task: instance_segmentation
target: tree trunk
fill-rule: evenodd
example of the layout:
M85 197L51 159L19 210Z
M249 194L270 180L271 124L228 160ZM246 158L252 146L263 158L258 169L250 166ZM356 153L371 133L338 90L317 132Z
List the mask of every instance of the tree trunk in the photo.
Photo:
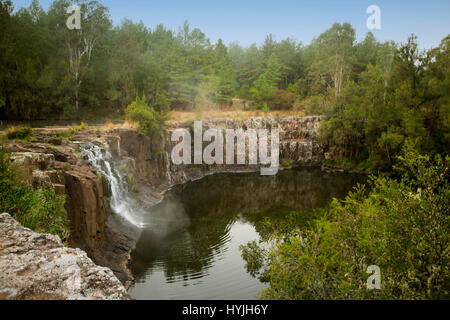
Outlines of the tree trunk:
M79 91L78 86L75 90L75 108L78 113L79 110Z

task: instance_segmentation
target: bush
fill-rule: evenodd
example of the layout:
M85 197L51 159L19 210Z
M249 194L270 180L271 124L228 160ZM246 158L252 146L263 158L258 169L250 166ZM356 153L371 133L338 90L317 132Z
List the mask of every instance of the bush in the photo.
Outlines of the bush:
M125 111L127 119L134 122L138 123L138 132L151 139L154 146L160 149L163 143L165 135L164 134L164 117L158 112L153 108L147 105L146 101L145 96L141 97L143 98L137 97L135 101L127 107Z
M269 104L271 109L274 110L289 110L293 109L295 103L298 98L298 96L296 93L284 91L285 90L277 90L274 97L270 102Z
M283 167L286 168L290 168L292 165L292 161L283 161L282 164Z
M303 100L299 101L298 100L294 102L294 109L304 111L306 115L324 115L330 108L333 102L333 101L329 96L325 96L321 94L309 97Z
M53 189L45 188L40 188L35 190L31 187L21 183L18 178L16 169L10 165L9 158L5 149L0 146L0 212L6 212L10 214L20 223L24 226L41 233L50 233L59 236L64 242L69 237L70 231L69 224L65 214L64 208L65 196L60 196L56 195Z
M399 181L381 176L372 178L370 192L363 186L358 186L343 201L333 200L329 209L316 215L311 223L290 223L288 229L277 230L281 224L277 222L270 234L263 237L267 243L263 246L252 243L242 249L250 273L269 283L270 287L261 292L261 298L272 299L449 299L450 279L449 265L450 235L450 188L448 178L448 156L444 162L439 155L433 160L428 156L419 154L407 145L400 160L400 165L395 169L403 175ZM369 265L378 265L381 271L381 290L368 290L366 283L369 276L366 272ZM296 213L300 218L304 213Z
M33 135L33 129L29 127L25 126L20 126L16 127L12 127L8 129L6 135L7 139L13 140L14 139L27 140L31 139L32 133Z

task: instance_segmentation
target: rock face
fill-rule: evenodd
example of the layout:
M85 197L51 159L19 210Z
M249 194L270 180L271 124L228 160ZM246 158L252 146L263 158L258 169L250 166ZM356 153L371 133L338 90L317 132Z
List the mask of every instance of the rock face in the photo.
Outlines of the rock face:
M82 242L88 247L95 247L104 243L105 233L105 226L106 212L104 207L103 194L103 187L101 182L89 166L81 160L72 155L75 153L77 146L73 146L74 149L64 150L67 153L65 162L59 161L55 161L55 155L48 152L54 152L52 149L42 150L33 145L17 145L8 147L10 151L14 151L14 147L18 151L11 153L10 158L11 163L16 166L20 173L22 179L35 187L46 186L53 187L61 194L66 194L65 208L71 224L72 241Z
M194 180L215 172L257 170L260 166L238 165L175 165L170 161L171 150L178 142L170 141L171 134L175 129L184 128L191 130L192 144L193 140L192 125L184 122L172 122L167 131L167 140L163 150L153 150L151 140L130 129L118 129L111 132L105 138L112 153L119 159L126 164L127 174L131 174L137 179L158 189L163 190L172 185ZM324 157L323 151L316 139L320 123L322 118L317 116L304 117L288 116L290 117L239 119L220 119L203 121L203 131L210 129L241 129L245 130L252 129L271 129L275 128L279 129L280 146L280 163L287 161L294 165L319 166Z
M65 248L57 236L36 233L27 228L23 227L8 214L3 212L0 216L0 299L68 299L72 300L85 299L129 299L126 290L110 269L96 266L91 259L87 257L86 253L79 249Z
M103 192L103 188L101 182L95 173L87 166L81 166L72 166L69 170L64 172L64 178L62 182L67 190L66 208L70 222L71 220L73 232L77 235L78 240L82 240L89 247L101 246L105 240L105 227L106 213L104 205Z
M134 243L130 237L108 222L107 202L105 198L108 188L92 169L79 155L79 145L71 143L60 146L49 146L47 139L45 143L38 142L32 143L13 141L7 141L7 149L11 152L10 161L15 164L23 181L35 187L47 186L54 188L56 193L66 195L65 209L71 225L70 246L83 249L95 263L112 269L115 274L127 287L130 283L132 277L126 266L129 259L129 252ZM92 140L91 136L96 136L91 132L86 132L86 137L79 137L80 140Z

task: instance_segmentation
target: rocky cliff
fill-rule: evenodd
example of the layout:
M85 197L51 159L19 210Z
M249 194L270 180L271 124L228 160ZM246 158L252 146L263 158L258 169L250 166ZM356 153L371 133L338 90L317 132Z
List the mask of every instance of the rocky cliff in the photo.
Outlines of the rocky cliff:
M53 133L45 129L39 131L34 135L32 143L20 141L6 141L6 147L10 153L10 160L17 168L23 181L36 187L45 185L54 188L57 193L66 195L65 209L71 225L70 247L83 249L97 264L111 268L116 275L125 285L129 284L132 278L126 267L129 257L129 252L133 246L133 240L107 219L108 215L108 202L105 197L108 191L108 186L100 179L95 171L80 157L80 144L69 141L65 143L58 139L47 140ZM73 137L73 141L91 141L101 144L99 133L88 130Z
M0 215L0 299L24 299L31 300L54 299L68 299L72 300L87 299L128 299L126 290L110 269L97 266L82 250L64 247L59 238L49 234L39 234L23 227L8 214L4 213Z
M172 122L168 127L166 136L167 140L162 150L155 150L151 140L130 129L117 129L108 133L105 138L109 148L116 158L121 159L127 171L138 180L160 190L164 190L171 186L200 178L208 174L217 172L258 170L259 166L225 165L174 165L171 161L170 156L173 146L178 143L169 140L174 129L183 128L190 130L193 138L192 123L180 122ZM203 121L203 130L212 129L256 129L271 129L275 128L279 129L280 145L280 163L287 161L293 165L316 166L320 165L324 157L322 148L316 140L321 119L319 116L304 117L288 116L290 117L239 119L220 119Z

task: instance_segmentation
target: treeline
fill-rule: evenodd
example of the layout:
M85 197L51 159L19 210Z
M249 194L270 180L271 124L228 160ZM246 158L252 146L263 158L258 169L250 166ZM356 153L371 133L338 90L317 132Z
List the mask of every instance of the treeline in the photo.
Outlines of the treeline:
M229 49L238 85L238 96L253 100L257 107L276 109L297 109L307 115L326 115L321 125L319 137L327 152L325 164L353 169L357 166L363 170L390 170L405 141L409 139L416 141L418 150L426 154L448 154L450 147L450 35L444 38L439 46L427 51L419 49L416 36L411 35L406 43L378 42L370 32L362 42L355 42L355 30L348 23L340 24L336 23L305 47L289 39L276 43L269 35L261 48L253 45L245 49L232 44Z
M177 33L159 25L152 30L139 23L124 20L120 26L113 26L107 8L96 1L78 1L56 0L45 12L36 0L27 8L23 8L14 13L11 0L0 0L0 69L0 119L31 119L99 117L114 114L121 115L129 104L138 96L146 96L148 104L158 111L165 111L171 108L194 109L198 103L216 105L229 102L234 95L236 87L231 58L225 45L220 40L213 45L199 29L191 30L187 22ZM68 30L66 22L70 15L65 12L74 1L81 9L81 29Z
M411 36L406 43L395 48L391 55L377 57L380 61L372 61L358 75L356 79L349 80L329 106L324 111L327 120L321 124L320 135L323 145L327 148L333 160L349 166L358 163L360 168L375 169L388 169L395 164L395 160L405 142L409 139L416 141L418 150L426 154L447 154L450 149L450 36L446 37L437 48L427 51L419 50L415 36Z
M81 30L70 30L66 27L67 9L72 2L67 0L56 0L45 12L36 0L30 6L14 13L10 0L0 0L0 119L30 119L123 117L126 108L138 97L147 97L144 102L161 116L171 109L199 111L206 107L219 108L229 106L235 96L241 98L239 107L263 109L294 109L305 114L327 115L321 127L321 139L330 156L329 165L350 165L358 163L364 168L390 168L406 138L418 139L422 152L442 153L449 149L450 36L445 37L439 47L426 51L420 50L413 35L403 44L377 41L370 32L361 43L356 41L354 28L348 23L335 24L306 46L290 38L277 42L269 34L262 45L243 47L236 43L226 46L220 39L214 44L198 29L191 29L187 22L176 33L159 24L153 29L125 19L119 26L113 26L107 8L96 1L75 1L81 8Z

